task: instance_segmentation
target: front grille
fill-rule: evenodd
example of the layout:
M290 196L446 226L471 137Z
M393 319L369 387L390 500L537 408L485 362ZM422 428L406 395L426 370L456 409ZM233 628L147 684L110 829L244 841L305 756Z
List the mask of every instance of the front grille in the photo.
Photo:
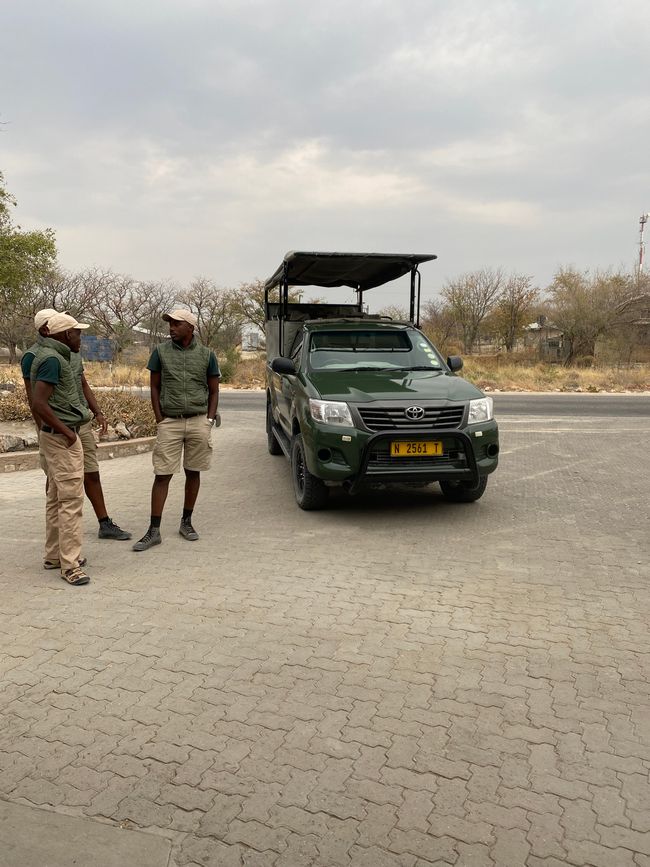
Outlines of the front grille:
M392 407L383 406L357 407L358 411L365 426L372 431L383 431L407 429L420 431L458 428L461 425L464 413L464 406L460 405L445 407L423 407L425 411L423 418L417 420L413 420L406 417L405 412L406 406Z

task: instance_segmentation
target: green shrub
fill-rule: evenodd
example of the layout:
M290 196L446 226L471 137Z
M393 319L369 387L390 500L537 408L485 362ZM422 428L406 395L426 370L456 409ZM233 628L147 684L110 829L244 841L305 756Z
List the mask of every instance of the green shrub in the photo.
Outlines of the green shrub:
M239 352L235 349L228 349L221 352L218 357L219 365L222 374L221 383L231 383L241 359Z

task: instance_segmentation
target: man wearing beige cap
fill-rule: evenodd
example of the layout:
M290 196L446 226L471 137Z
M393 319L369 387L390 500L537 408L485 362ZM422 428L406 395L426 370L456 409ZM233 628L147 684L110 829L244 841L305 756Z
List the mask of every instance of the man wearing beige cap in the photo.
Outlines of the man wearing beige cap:
M82 514L84 495L84 462L82 445L77 433L80 427L90 420L90 410L81 403L70 360L71 354L80 352L81 330L89 327L65 313L55 313L47 319L48 336L40 339L30 373L33 415L41 421L39 446L47 465L47 477L45 561L60 564L61 576L68 584L76 586L89 583L90 578L83 568L85 562L81 553L83 527Z
M157 424L157 438L153 453L154 483L152 488L150 525L146 533L133 547L133 551L143 551L161 543L160 527L162 514L172 476L180 470L182 456L185 475L184 507L179 530L180 535L188 541L196 541L199 537L192 524L192 515L200 485L200 472L209 469L212 449L211 435L213 426L219 424L218 405L220 370L214 353L196 339L197 318L190 310L176 309L162 317L168 322L171 340L161 343L153 350L147 366L150 371L151 401Z
M100 476L96 444L92 428L92 420L80 427L78 431L84 454L84 486L85 492L93 507L99 524L98 535L99 539L130 540L132 534L124 530L109 517L106 506ZM21 367L28 402L37 427L40 431L41 421L33 411L31 388L31 367L41 340L48 335L48 320L58 312L50 307L36 312L34 322L40 339L22 354ZM93 392L86 380L80 352L72 352L70 359L81 404L90 409L103 434L107 432L108 422L100 408ZM47 468L44 456L41 453L41 467L47 476ZM47 560L44 568L54 568Z

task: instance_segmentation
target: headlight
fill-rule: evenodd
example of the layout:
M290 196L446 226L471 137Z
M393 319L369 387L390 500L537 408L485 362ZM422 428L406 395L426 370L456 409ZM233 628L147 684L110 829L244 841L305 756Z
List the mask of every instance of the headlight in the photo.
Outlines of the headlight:
M348 405L344 402L327 401L310 399L309 404L311 415L314 420L325 423L352 427L354 426Z
M493 400L491 396L469 401L469 410L468 423L471 424L485 422L493 419Z

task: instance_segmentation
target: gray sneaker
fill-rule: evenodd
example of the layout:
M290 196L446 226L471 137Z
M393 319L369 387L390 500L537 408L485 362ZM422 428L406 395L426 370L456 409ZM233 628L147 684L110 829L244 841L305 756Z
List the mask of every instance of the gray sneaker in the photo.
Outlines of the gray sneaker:
M100 524L98 532L98 538L103 539L128 540L132 539L132 534L129 532L124 530L109 518L105 523Z
M144 536L132 546L132 550L138 552L147 550L152 547L161 544L162 540L159 528L154 528L150 527Z
M199 534L196 532L191 523L182 521L179 528L179 534L184 538L189 541L195 541L199 539Z

